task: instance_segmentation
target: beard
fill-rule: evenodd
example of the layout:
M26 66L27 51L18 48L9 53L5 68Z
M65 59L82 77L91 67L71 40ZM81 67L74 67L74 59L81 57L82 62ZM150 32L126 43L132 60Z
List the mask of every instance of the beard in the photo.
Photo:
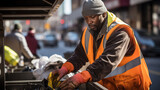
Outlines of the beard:
M89 28L93 31L97 31L97 26L95 25L89 25Z

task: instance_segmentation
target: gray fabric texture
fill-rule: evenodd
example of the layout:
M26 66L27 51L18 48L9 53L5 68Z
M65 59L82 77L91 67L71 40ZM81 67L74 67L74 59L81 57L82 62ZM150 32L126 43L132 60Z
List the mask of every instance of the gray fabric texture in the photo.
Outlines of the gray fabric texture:
M14 31L16 32L13 32L7 35L4 40L6 40L4 42L6 46L10 47L10 48L16 52L19 56L20 58L22 54L22 53L29 59L33 58L33 56L27 45L27 43L25 38L21 33Z
M83 4L82 11L82 15L85 16L90 16L99 14L103 14L103 13L107 12L107 10L102 0L85 0Z

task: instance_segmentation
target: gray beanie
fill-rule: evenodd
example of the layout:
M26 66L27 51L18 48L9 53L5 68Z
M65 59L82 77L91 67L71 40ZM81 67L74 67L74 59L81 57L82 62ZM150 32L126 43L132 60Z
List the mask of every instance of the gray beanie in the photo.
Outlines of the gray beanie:
M89 16L93 15L102 14L108 11L107 10L107 9L104 4L102 0L85 0L83 4L82 11L82 15L85 16Z
M17 30L22 29L22 25L20 23L16 23L14 26L13 30Z

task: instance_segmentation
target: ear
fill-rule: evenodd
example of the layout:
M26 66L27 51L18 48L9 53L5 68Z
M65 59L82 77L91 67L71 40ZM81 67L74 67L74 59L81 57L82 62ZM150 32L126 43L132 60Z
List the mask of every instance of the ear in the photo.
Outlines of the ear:
M107 17L107 13L103 13L102 15L104 19L105 18Z

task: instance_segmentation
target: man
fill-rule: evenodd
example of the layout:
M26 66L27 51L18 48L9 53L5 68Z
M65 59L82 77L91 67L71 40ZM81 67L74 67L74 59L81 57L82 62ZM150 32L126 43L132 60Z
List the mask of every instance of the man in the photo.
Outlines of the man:
M58 70L53 72L52 71L53 75L59 74L58 79L58 80L64 76L65 75L71 72L75 72L88 62L90 63L86 70L85 70L80 73L78 73L61 83L59 87L63 90L64 89L71 89L75 88L81 84L90 81L99 83L110 90L124 89L129 90L131 89L136 90L145 90L150 88L151 82L146 64L142 54L141 53L139 46L134 36L134 34L130 26L121 21L121 20L112 13L108 11L107 10L104 4L101 0L85 0L83 5L82 14L83 15L86 22L88 24L88 28L85 29L82 34L81 41L75 50L74 54L67 60L67 62L62 65L61 69Z
M26 39L28 46L32 53L36 58L40 58L39 57L37 53L37 49L40 49L40 47L37 40L36 40L35 36L34 36L36 31L34 27L29 27L28 33L26 37Z
M14 28L11 33L6 36L4 41L5 45L9 47L17 53L20 58L22 58L22 54L24 54L27 58L28 59L30 60L34 58L32 54L27 45L26 39L25 38L22 34L22 28L21 24L16 24L15 23Z

